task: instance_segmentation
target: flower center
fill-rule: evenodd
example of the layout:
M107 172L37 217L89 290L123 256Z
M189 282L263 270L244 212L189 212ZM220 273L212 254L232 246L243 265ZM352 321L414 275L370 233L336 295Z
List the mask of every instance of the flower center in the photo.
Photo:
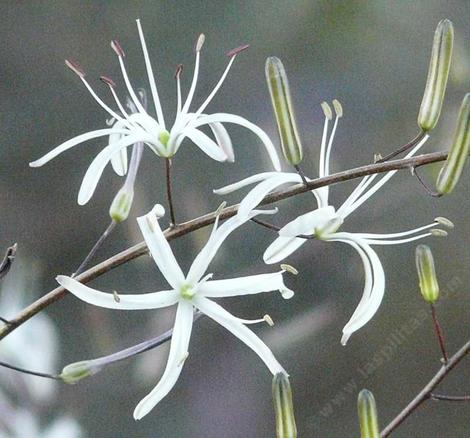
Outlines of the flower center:
M166 130L162 130L158 136L159 141L166 147L168 143L170 137L170 133Z
M319 239L321 240L325 238L329 235L335 233L339 229L343 222L342 218L338 216L335 216L319 226L315 227L313 234Z
M181 296L185 299L189 300L193 298L196 293L196 289L191 285L190 284L186 284L181 287L180 292Z

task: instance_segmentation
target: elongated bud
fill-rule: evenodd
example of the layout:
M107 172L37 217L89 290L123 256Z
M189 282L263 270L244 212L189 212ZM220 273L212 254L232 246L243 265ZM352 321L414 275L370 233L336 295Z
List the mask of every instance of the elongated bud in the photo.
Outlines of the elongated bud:
M454 32L452 23L448 18L440 21L436 29L434 37L433 44L426 85L418 117L418 124L423 131L430 131L435 127L438 121L444 98L451 62Z
M101 371L102 367L98 365L94 364L90 361L82 361L80 362L73 363L64 367L59 377L67 384L75 384L82 379L93 375Z
M421 293L426 302L433 304L439 299L439 287L436 275L433 256L430 248L426 245L421 244L416 247L416 265L418 274Z
M379 438L380 436L378 422L377 410L375 400L373 395L368 389L364 389L360 391L358 398L358 413L361 432L361 438Z
M110 207L109 213L111 218L118 223L122 222L126 220L129 214L133 201L134 191L132 188L130 189L125 186L119 190L114 199Z
M470 93L466 93L461 105L458 118L457 127L454 136L454 140L445 163L440 172L436 184L437 193L444 194L451 193L457 184L461 175L470 150Z
M288 377L285 373L278 373L273 378L272 390L276 420L276 434L277 438L297 438L297 431L295 421L291 389Z
M288 163L294 165L298 165L302 160L303 155L301 142L298 133L292 104L287 76L282 63L277 57L270 57L266 59L265 72L273 108L277 123L283 154Z

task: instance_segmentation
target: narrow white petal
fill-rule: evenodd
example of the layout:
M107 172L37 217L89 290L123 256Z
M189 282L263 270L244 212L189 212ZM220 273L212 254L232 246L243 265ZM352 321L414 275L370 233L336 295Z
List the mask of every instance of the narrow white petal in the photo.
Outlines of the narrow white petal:
M267 134L259 127L242 117L236 115L225 113L217 113L199 117L195 122L191 123L191 127L197 127L216 122L237 124L251 130L254 134L258 136L263 143L273 164L273 166L276 171L280 171L281 167L278 155L274 146Z
M157 210L163 208L157 204L153 210L144 216L136 218L144 238L155 262L167 281L173 288L178 290L184 282L184 276L179 265L176 260L170 246L161 229L156 213Z
M276 211L265 211L253 210L247 217L241 217L237 215L229 219L218 228L215 227L206 244L195 258L191 266L187 276L187 280L191 285L199 281L206 271L209 265L215 256L218 250L226 238L235 230L252 218L259 214L271 214Z
M183 301L179 303L176 315L168 360L165 370L158 384L144 399L140 401L134 411L134 417L137 421L142 418L154 408L171 390L176 383L180 375L186 357L188 353L188 348L193 322L193 306L188 302Z
M194 300L194 305L201 311L224 327L243 342L257 354L262 359L273 375L285 371L276 359L271 351L258 336L219 305L212 301L204 297L196 296Z
M183 135L191 140L205 153L210 157L215 160L220 161L226 161L228 158L223 149L218 146L213 140L204 133L197 129L188 128L183 131Z
M181 115L188 113L189 107L192 101L197 82L199 70L200 58L200 51L196 51L195 67L194 68L193 77L188 94L180 114ZM174 127L179 127L180 121L180 116L175 121Z
M319 177L321 178L325 176L325 165L326 147L328 135L328 124L329 120L326 116L325 119L322 138L321 145L320 153L319 168Z
M108 129L104 129L92 131L82 134L71 139L63 143L55 148L39 159L30 163L29 162L30 167L39 167L45 164L60 154L69 149L79 144L92 139L113 134L118 134L122 135L129 134L131 131L124 129L117 129L112 128Z
M111 157L111 162L113 169L117 175L122 176L124 176L127 172L128 161L127 158L127 150L128 149L124 148L119 150L116 154Z
M249 214L249 212L259 205L266 195L283 185L289 183L297 183L301 182L301 176L295 173L283 173L279 172L272 177L260 183L249 192L240 204L237 215L243 217Z
M213 192L218 195L223 195L231 193L240 189L246 186L271 178L271 177L279 175L279 172L263 172L249 177L234 183L228 185L218 189L214 189Z
M265 263L270 264L278 263L288 257L307 241L307 239L295 237L284 237L280 236L273 241L268 247L265 251L263 255L263 259Z
M227 161L231 162L235 161L234 151L231 139L227 131L224 126L220 123L211 123L209 125L216 139L217 143L223 151L227 157Z
M337 217L333 206L329 206L314 210L305 214L301 215L281 228L278 235L286 237L292 237L300 235L313 235L316 228L326 225L331 220Z
M142 48L144 56L144 59L148 76L150 86L153 98L158 120L159 124L165 129L165 123L162 109L158 94L156 83L146 44L141 24L139 19L137 19L137 25Z
M124 61L122 56L118 56L122 74L127 88L130 96L134 104L140 113L146 114L146 111L136 94L131 84L126 70Z
M82 205L86 204L91 198L95 190L99 180L106 166L112 157L122 149L140 141L149 141L149 139L144 136L131 134L125 137L117 143L105 147L95 158L87 170L81 185L78 196L78 203Z
M224 297L244 295L275 291L284 291L288 289L285 285L283 279L283 271L274 273L255 275L230 279L208 281L202 284L198 288L198 294L208 297Z
M402 237L422 231L437 226L437 222L433 222L433 223L420 227L402 232L385 234L377 233L357 233L357 236L363 239L394 239Z
M412 242L413 241L419 240L423 238L428 237L432 235L432 233L428 232L430 233L425 233L415 236L403 239L388 240L376 239L365 239L365 242L370 245L395 245Z
M342 343L344 346L352 333L353 333L370 321L377 311L383 299L385 288L385 276L382 265L375 251L365 242L353 233L346 233L343 232L334 234L329 240L343 242L352 246L359 254L363 262L365 273L365 285L363 295L355 311L350 319L343 329Z
M156 309L173 305L178 302L180 295L177 291L171 290L140 294L124 294L118 293L117 295L110 293L105 293L89 287L69 277L60 275L56 279L59 284L83 301L93 305L109 309L128 310Z

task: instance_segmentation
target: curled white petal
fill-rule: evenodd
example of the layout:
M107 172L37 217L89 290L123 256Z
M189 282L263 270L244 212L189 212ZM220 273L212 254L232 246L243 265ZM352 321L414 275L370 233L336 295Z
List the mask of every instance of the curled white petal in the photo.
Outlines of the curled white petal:
M92 131L79 135L63 143L55 148L39 159L30 163L30 167L39 167L45 164L60 154L73 147L79 144L92 139L113 134L118 134L122 135L129 134L130 130L109 128L110 129L104 129Z
M227 162L235 162L235 157L233 147L231 139L227 131L221 123L217 122L209 124L209 125L216 139L217 143L223 151L227 157Z
M218 195L223 195L231 193L240 189L244 187L258 182L263 181L272 177L279 175L279 172L264 172L262 173L256 174L234 183L228 185L218 189L214 189L213 192Z
M259 127L242 117L236 115L225 113L215 113L213 114L199 117L194 123L190 123L192 127L197 127L215 122L230 123L236 124L244 127L250 130L260 138L266 149L276 171L280 171L281 169L280 161L275 148L272 142L266 133Z
M109 309L128 310L156 309L173 305L177 303L180 296L178 292L171 290L140 294L120 294L105 293L87 286L77 281L70 277L59 275L56 279L59 284L83 301L93 305Z
M138 223L144 238L155 262L169 284L175 289L179 289L184 282L184 276L179 265L176 260L170 246L163 233L157 218L163 216L164 210L162 206L157 204L152 211L145 215L137 218Z
M86 204L91 198L95 190L99 180L106 166L112 157L122 149L140 141L144 141L149 139L139 134L137 135L132 134L123 138L118 142L103 149L95 158L87 170L80 188L78 198L78 203L82 205Z
M265 263L270 264L278 263L288 257L307 241L307 239L296 237L286 237L280 236L271 243L265 251L263 255L263 259Z
M227 156L222 148L217 145L213 140L200 130L196 129L185 129L183 132L184 137L187 137L191 140L205 153L210 157L215 160L220 161L226 161L228 157Z
M288 289L284 283L283 276L283 271L280 272L242 277L230 279L208 281L200 285L197 293L207 297L224 297L244 295L275 291L285 291Z
M330 206L320 208L299 216L295 219L284 226L279 232L279 236L292 237L300 235L313 235L317 227L323 226L336 217L334 207Z
M179 377L186 357L187 357L189 342L192 329L193 319L193 306L188 302L183 301L178 304L168 360L165 370L158 384L144 399L140 401L134 411L134 417L137 421L142 418L154 408L172 389Z
M228 330L243 342L257 354L262 359L273 375L285 371L276 359L271 351L258 336L237 319L219 305L212 301L204 297L196 296L194 300L194 305L201 311L224 327Z

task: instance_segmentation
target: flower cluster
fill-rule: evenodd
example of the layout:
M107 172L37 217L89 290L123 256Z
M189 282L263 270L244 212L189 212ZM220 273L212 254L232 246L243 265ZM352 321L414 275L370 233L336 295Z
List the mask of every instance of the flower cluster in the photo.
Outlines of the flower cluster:
M90 201L105 167L110 162L117 175L128 175L126 182L111 206L111 216L117 223L127 218L132 201L134 181L145 144L158 156L170 161L187 137L208 156L219 162L236 160L231 138L223 124L234 123L251 130L263 143L275 170L254 175L214 191L221 196L253 184L257 184L241 201L236 215L219 225L221 209L216 212L213 230L186 274L181 268L159 224L166 211L159 203L147 214L136 219L155 263L169 285L169 289L141 294L108 293L91 288L68 276L59 275L57 281L81 300L96 306L119 310L155 309L177 306L167 366L159 383L135 408L134 419L141 419L167 395L176 383L189 353L189 344L195 315L204 314L216 321L241 340L260 357L278 382L286 382L287 374L268 347L247 325L263 322L273 325L269 314L253 321L235 317L212 299L279 291L284 299L295 295L284 283L284 272L296 270L288 265L281 265L280 271L220 280L207 271L223 242L234 232L260 214L275 214L277 210L256 210L267 195L282 186L304 184L311 180L298 169L303 153L293 114L287 79L282 63L276 58L268 58L266 73L278 124L284 157L298 172L282 172L278 156L272 142L262 129L240 116L227 113L206 114L207 107L224 82L237 55L249 46L243 46L228 52L229 62L217 84L198 108L190 111L198 79L201 53L205 38L202 34L196 41L194 73L187 97L183 102L180 80L183 66L178 66L175 74L177 95L176 116L170 129L166 124L141 24L136 20L156 116L149 115L145 92L134 89L127 74L124 51L118 41L112 41L111 46L117 56L128 95L127 104L123 105L117 93L115 81L106 76L101 77L114 99L117 110L107 105L92 88L82 67L73 60L65 63L77 74L94 99L109 114L108 128L91 131L68 140L31 164L32 168L41 166L65 151L86 141L101 137L108 137L108 143L94 159L86 172L78 196L79 205ZM328 185L312 190L317 204L278 229L278 236L264 251L263 259L266 264L276 264L282 262L310 240L346 243L358 253L363 263L365 278L362 298L348 323L344 326L341 344L345 344L353 333L370 321L379 308L385 292L385 272L374 246L401 244L432 236L447 235L438 225L452 228L452 223L442 217L427 224L410 230L386 234L342 232L345 221L394 176L395 169L380 177L376 174L365 176L341 205L337 208L330 203ZM343 111L341 104L335 99L332 104L322 103L325 120L319 155L319 178L330 176L330 158L334 139ZM92 361L84 361L65 367L61 376L65 382L73 383L102 369L107 362L102 358ZM424 130L406 154L407 159L415 155L430 137ZM116 354L113 361L130 356L129 350ZM213 139L201 130L205 125L212 131ZM130 165L126 149L134 145Z

